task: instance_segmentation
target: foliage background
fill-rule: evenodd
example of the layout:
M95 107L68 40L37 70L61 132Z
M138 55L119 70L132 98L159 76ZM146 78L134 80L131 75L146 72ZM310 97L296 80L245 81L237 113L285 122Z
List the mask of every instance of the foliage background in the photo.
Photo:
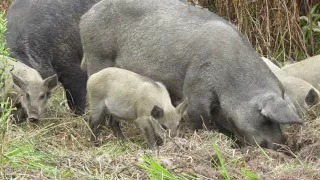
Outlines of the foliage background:
M207 8L225 18L237 26L240 31L246 35L252 44L260 54L273 57L283 62L292 57L295 60L301 60L312 55L320 54L320 22L320 9L318 0L200 0L198 1L191 1L193 2Z

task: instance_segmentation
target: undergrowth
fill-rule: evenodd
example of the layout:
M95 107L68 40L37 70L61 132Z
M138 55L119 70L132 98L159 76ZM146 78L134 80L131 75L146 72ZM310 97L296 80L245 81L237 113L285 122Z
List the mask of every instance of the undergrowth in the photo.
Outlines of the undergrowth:
M320 54L320 44L319 40L320 36L319 27L319 11L320 13L319 1L305 1L293 0L289 1L285 0L262 0L258 1L238 0L187 0L192 1L218 14L237 26L240 31L248 37L248 39L259 53L265 56L276 58L279 62L284 62L291 58L298 61L314 55Z

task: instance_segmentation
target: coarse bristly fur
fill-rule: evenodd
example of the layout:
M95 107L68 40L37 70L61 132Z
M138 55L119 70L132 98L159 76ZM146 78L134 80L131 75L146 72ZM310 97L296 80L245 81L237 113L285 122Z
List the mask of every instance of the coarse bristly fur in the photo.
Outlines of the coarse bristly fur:
M172 104L169 94L166 88L162 83L153 81L149 78L140 75L130 71L113 67L106 68L90 76L87 83L88 94L91 111L91 128L93 133L91 137L92 142L96 139L97 133L97 126L105 124L106 114L111 114L109 123L116 137L123 138L124 136L119 126L119 119L135 121L141 132L145 134L149 149L153 149L155 145L157 137L160 137L163 141L165 138L166 130L172 138L178 135L179 123L183 113L187 107L187 103L186 101L182 103L175 108Z
M319 72L320 66L320 55L318 55L299 61L299 62L284 66L282 69L287 73L292 76L303 79L311 84L319 90L320 90L320 85L319 87L320 81L320 70Z
M81 70L80 65L83 54L79 31L79 25L80 17L94 4L99 0L69 0L65 1L45 0L15 0L7 11L6 18L8 22L6 35L7 46L12 52L11 56L33 68L37 70L44 79L57 73L60 82L65 90L68 104L71 110L78 114L84 113L86 100L86 87L87 75L85 71Z
M193 122L193 128L198 129L203 128L203 123L208 129L212 125L229 134L238 134L251 144L258 144L263 147L272 148L278 148L277 143L284 143L284 137L279 124L303 123L293 104L284 92L283 86L263 61L244 36L227 21L213 13L188 5L177 0L125 0L121 1L115 0L102 0L96 4L86 13L81 17L80 26L81 40L83 44L85 60L85 66L89 75L107 67L114 66L120 67L151 78L156 81L162 81L167 88L173 102L179 101L183 97L187 97L189 105L187 110L189 119Z
M14 112L15 120L18 122L23 122L28 118L33 121L38 121L41 115L45 108L46 103L52 93L56 88L58 84L58 79L56 74L43 80L38 71L20 62L16 62L12 60L8 57L0 55L0 73L4 81L3 85L0 89L0 99L6 99L10 97L12 101L12 105L18 109Z
M307 110L319 102L319 91L309 83L305 81L302 79L292 76L288 74L284 71L282 70L270 60L264 57L262 57L263 60L277 77L283 85L286 93L287 93L289 97L294 103L300 115L302 115L303 114L305 110Z

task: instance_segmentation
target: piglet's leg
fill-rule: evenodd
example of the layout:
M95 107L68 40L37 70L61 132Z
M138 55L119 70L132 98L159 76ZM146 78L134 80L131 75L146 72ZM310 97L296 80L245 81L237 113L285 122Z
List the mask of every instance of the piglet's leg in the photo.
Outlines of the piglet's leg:
M154 149L156 145L156 135L152 125L149 117L141 117L134 121L140 130L145 136L146 140L148 144L149 149Z
M119 139L123 139L125 138L120 127L120 119L112 115L111 116L109 120L109 125L111 128L115 137L117 137Z
M106 108L102 103L98 104L92 103L91 106L90 127L92 131L92 132L90 140L94 142L98 141L97 140L98 130L99 126L103 126L105 124L107 113Z

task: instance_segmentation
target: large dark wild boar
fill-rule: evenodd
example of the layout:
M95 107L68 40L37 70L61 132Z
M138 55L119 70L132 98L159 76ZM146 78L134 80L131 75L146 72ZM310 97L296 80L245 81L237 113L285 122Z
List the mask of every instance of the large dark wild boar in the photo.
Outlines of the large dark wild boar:
M86 85L87 77L86 73L80 68L80 64L82 57L82 47L79 32L79 24L80 18L97 0L69 0L65 1L47 0L15 0L7 12L6 17L8 21L6 37L7 41L7 45L12 51L12 57L37 70L44 79L56 73L65 90L69 107L78 114L83 114L85 107Z
M160 137L163 141L167 130L171 137L178 135L179 125L182 115L187 107L187 101L183 102L176 108L172 105L170 97L165 86L161 83L155 82L149 78L142 76L130 71L113 67L106 68L90 76L87 83L89 102L91 109L91 127L93 134L91 138L92 141L96 140L97 132L97 127L104 124L106 119L106 114L111 114L109 123L116 137L123 138L124 136L119 126L120 119L127 120L133 120L141 131L145 135L149 148L153 149L156 143L157 137Z
M302 123L293 104L285 94L283 86L262 60L242 34L226 21L213 13L183 3L177 0L125 0L121 1L113 0L102 0L91 8L87 13L82 16L80 24L80 32L84 50L84 57L82 65L90 75L106 67L117 66L151 78L164 83L170 93L171 99L175 102L187 96L189 105L187 111L195 129L201 129L204 123L207 127L212 123L222 131L226 133L236 133L252 144L258 143L261 147L278 148L274 143L284 143L284 137L280 128L280 124L297 123Z
M0 55L0 71L2 83L1 82L2 87L0 87L0 100L5 100L9 97L11 98L13 107L16 107L17 109L14 113L15 120L19 123L25 121L27 117L31 121L38 121L41 115L45 108L46 103L52 93L57 87L58 83L58 79L56 74L45 79L43 79L37 71L20 62L16 62L5 56Z

